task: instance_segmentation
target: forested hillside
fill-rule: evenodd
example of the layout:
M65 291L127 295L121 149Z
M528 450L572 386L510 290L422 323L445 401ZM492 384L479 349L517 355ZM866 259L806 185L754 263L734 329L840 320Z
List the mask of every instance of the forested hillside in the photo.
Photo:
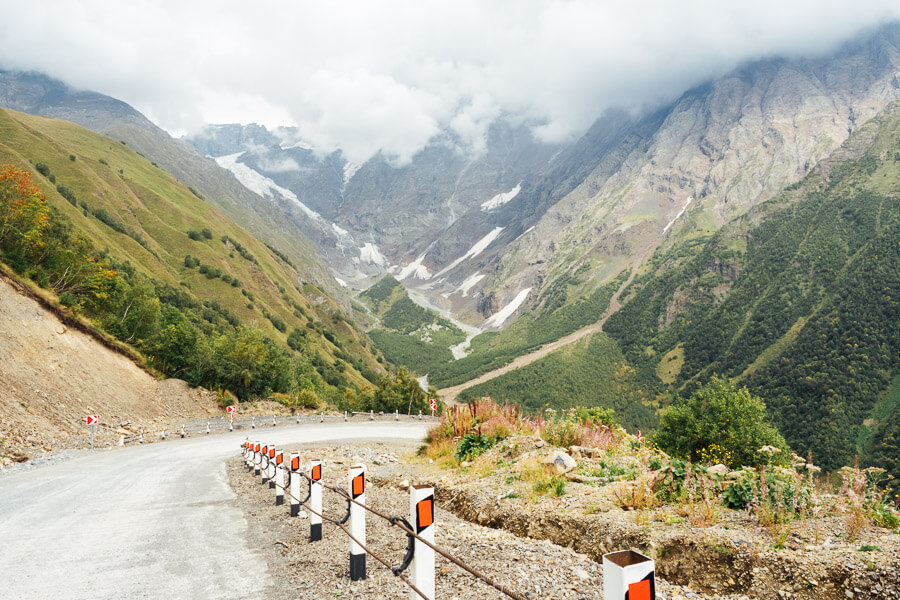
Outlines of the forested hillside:
M771 416L794 449L830 469L851 463L858 452L897 473L898 402L896 390L888 392L900 369L900 117L895 108L872 121L847 142L839 155L846 160L826 162L806 179L709 238L686 242L658 254L631 286L627 304L606 323L605 329L618 343L643 384L659 392L687 392L717 372L743 382L766 401Z
M217 390L229 390L243 399L278 391L311 401L341 399L345 388L359 389L377 384L385 372L369 339L350 322L329 296L312 283L301 281L292 260L256 239L166 172L120 142L90 132L68 122L0 110L0 193L0 258L18 274L33 279L72 314L88 319L103 331L139 351L153 370Z

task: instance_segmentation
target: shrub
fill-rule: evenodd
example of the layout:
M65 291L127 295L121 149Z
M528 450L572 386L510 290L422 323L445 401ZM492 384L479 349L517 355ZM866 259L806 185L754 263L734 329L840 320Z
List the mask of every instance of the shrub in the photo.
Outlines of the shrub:
M786 456L787 444L775 428L767 422L765 415L765 405L762 399L752 396L746 388L739 389L730 380L713 376L709 382L697 390L687 401L675 404L662 411L659 430L653 438L659 447L673 455L702 462L701 451L717 445L732 456L735 465L760 466L769 461L756 450L765 446L776 447Z
M201 234L204 238L208 239L212 239L212 234L209 228L204 228L201 230Z
M43 163L39 162L35 164L35 168L39 173L45 177L49 177L50 173L49 167Z
M491 448L496 442L496 440L492 440L486 436L474 434L468 434L459 442L455 456L458 461L471 461Z
M201 233L194 230L190 230L186 232L188 237L192 240L197 241L201 241L202 237Z

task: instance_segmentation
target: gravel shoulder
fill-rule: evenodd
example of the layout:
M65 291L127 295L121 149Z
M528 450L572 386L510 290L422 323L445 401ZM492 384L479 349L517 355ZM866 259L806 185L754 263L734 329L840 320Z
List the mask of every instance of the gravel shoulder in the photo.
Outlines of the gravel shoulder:
M364 599L398 598L409 594L408 588L375 560L368 558L368 578L361 582L349 581L349 539L332 525L325 523L323 541L308 543L309 521L301 506L301 517L290 518L288 505L274 506L274 492L246 469L239 456L227 462L228 479L237 496L237 504L247 518L252 546L262 550L275 586L273 600L348 597ZM602 599L602 565L587 555L545 539L525 538L504 530L474 524L441 507L452 503L440 501L454 491L438 481L440 491L436 513L436 545L524 597L566 600ZM409 517L408 484L435 480L434 466L411 458L419 444L372 439L338 446L310 444L284 448L301 453L301 460L322 459L326 467L322 476L327 485L347 486L347 466L360 460L367 465L367 499L372 507L387 514ZM457 600L476 600L503 597L498 591L477 580L442 557L437 556L436 597ZM407 543L403 533L371 514L367 518L367 540L373 550L393 565L401 563ZM658 578L657 593L660 600L719 598L739 599L741 595L712 596L700 594L687 586L677 586ZM334 494L325 492L325 515L340 517L347 506ZM555 512L549 506L544 516L551 517Z

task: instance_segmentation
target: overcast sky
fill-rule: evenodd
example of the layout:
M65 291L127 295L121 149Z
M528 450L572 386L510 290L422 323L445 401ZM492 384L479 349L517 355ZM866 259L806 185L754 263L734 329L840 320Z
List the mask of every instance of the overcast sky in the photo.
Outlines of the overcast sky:
M536 136L557 142L581 133L608 107L641 108L672 99L684 90L750 59L777 54L815 56L829 51L860 30L900 16L900 2L876 0L776 0L514 1L334 0L175 0L115 2L104 0L5 2L0 29L0 67L41 71L79 87L98 91L126 101L176 136L195 131L207 123L255 123L298 126L304 139L324 151L342 147L351 160L363 160L380 148L403 162L445 126L453 129L476 151L488 124L500 115L514 115L533 123Z

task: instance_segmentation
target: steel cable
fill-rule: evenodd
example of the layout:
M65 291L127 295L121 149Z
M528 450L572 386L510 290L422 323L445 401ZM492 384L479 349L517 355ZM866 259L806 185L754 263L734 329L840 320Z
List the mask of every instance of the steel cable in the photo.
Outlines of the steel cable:
M410 528L396 522L390 517L381 512L354 499L344 491L339 488L332 486L325 486L323 483L323 487L333 492L351 502L360 506L369 512L379 517L388 521L392 524L421 542L451 562L500 592L516 600L527 600L525 597L507 588L446 552L420 536ZM300 475L312 481L312 480L306 473L300 473Z

